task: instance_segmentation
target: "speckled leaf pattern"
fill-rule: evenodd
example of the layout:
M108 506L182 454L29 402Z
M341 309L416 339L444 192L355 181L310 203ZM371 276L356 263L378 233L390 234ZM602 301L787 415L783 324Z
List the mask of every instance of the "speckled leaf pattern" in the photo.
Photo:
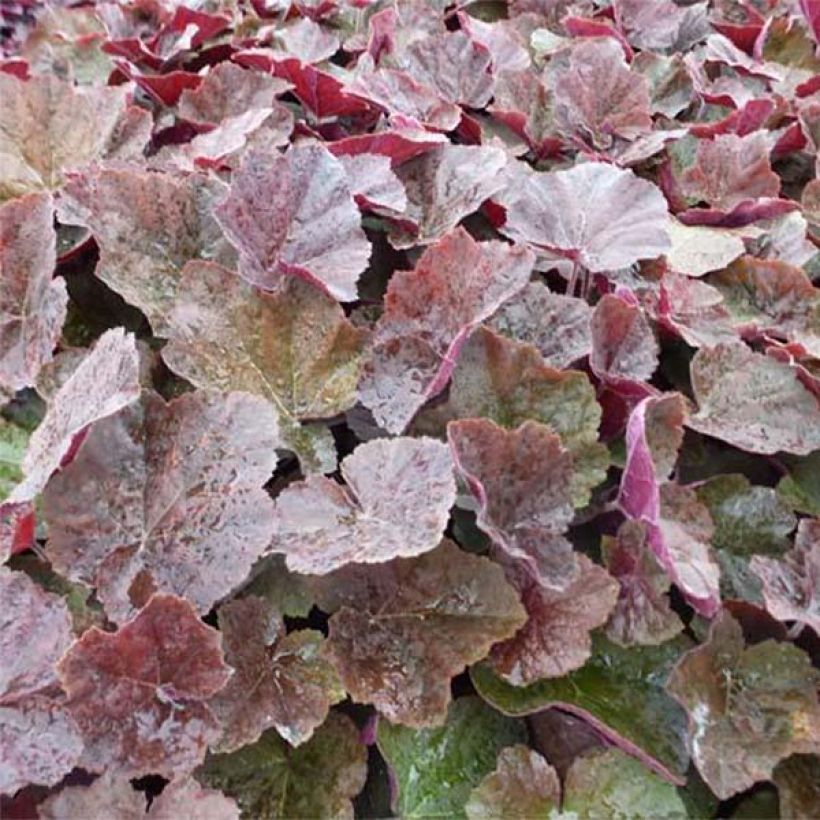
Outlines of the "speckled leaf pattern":
M18 502L31 500L44 488L52 472L57 469L70 448L74 437L90 424L118 412L136 399L139 394L138 370L139 362L134 337L119 328L106 332L52 398L45 416L30 438L22 466L24 480L14 489L8 500Z
M497 753L505 747L522 742L527 734L523 722L508 718L491 709L476 697L465 697L454 702L448 710L446 722L440 727L419 730L396 725L380 720L377 737L378 748L395 774L398 786L398 795L393 809L403 818L447 817L465 818L465 807L473 788L495 767Z
M167 316L180 289L180 279L185 262L199 258L230 264L235 256L212 214L213 207L226 192L225 185L214 177L203 174L178 175L148 170L135 164L110 167L90 167L68 183L58 204L59 219L66 224L88 226L100 247L100 258L94 273L128 302L143 311L158 334L165 335L167 330Z
M161 794L152 801L148 814L148 820L177 820L181 817L191 820L239 820L240 812L237 803L217 790L203 788L191 777L167 784Z
M479 504L477 523L513 561L522 562L539 582L550 587L565 588L576 578L579 572L572 546L564 534L573 516L572 500L570 495L572 462L571 454L561 446L560 437L538 422L527 422L514 430L509 431L486 419L468 419L448 423L447 433L455 465Z
M39 76L24 82L9 73L0 72L0 96L4 101L0 119L0 200L10 199L30 192L57 189L64 183L68 171L105 158L130 159L140 156L150 137L152 119L143 109L127 106L128 88L99 86L79 88L54 76Z
M223 791L237 800L243 816L269 820L287 820L291 818L330 817L351 820L354 815L351 800L361 791L367 777L367 749L360 741L355 725L348 717L334 712L308 743L294 749L273 730L267 731L256 743L229 754L210 755L194 775L200 782Z
M283 275L294 275L309 281L335 298L353 302L357 297L356 283L370 258L370 245L361 227L359 213L352 196L344 166L322 144L296 145L283 155L259 148L249 151L233 178L229 196L216 207L214 213L224 231L239 253L239 271L249 282L269 290L279 289Z
M171 778L194 768L203 758L207 746L219 737L219 724L205 702L224 686L231 674L224 661L218 632L200 621L192 606L178 597L155 595L137 615L112 634L91 627L71 648L57 667L68 697L67 708L80 727L85 743L82 766L96 772L114 763L120 771L134 777L156 772Z
M567 814L588 818L615 818L625 820L649 817L667 820L683 820L689 816L684 804L673 785L663 780L638 761L616 748L595 750L577 758L570 767L565 780L562 811Z
M318 580L315 587L319 605L331 613L328 646L345 687L354 700L374 704L389 720L416 727L439 725L444 721L450 697L450 679L469 665L485 657L493 643L513 635L526 618L515 590L505 582L502 569L485 558L463 553L446 538L436 550L415 558L400 558L378 566L350 565Z
M668 210L660 190L650 182L639 178L633 172L598 162L589 162L566 170L542 173L520 171L496 198L507 210L506 221L501 230L513 240L554 251L578 262L590 271L597 272L626 267L641 259L651 259L665 253L670 246L667 230Z
M49 194L32 194L8 202L0 207L0 339L0 391L9 393L34 384L41 367L50 361L65 319L68 299L64 280L52 278L56 261L56 236L53 226L53 203Z
M592 310L584 300L552 292L540 282L530 282L522 291L502 306L486 324L495 331L518 341L536 347L548 365L554 368L565 368L589 354L592 348L590 321Z
M573 370L559 370L545 364L537 349L531 346L515 342L482 327L478 329L464 347L452 375L452 380L446 401L421 413L413 427L419 432L443 435L447 422L454 419L483 417L507 428L515 428L529 420L539 421L560 435L563 446L572 454L573 466L571 493L575 506L583 506L588 502L591 489L603 481L609 461L608 449L597 440L602 409L596 400L595 391L585 373Z
M507 579L518 591L529 619L513 638L493 646L490 656L490 662L497 673L515 686L522 686L542 678L562 676L583 665L591 655L590 631L605 624L618 598L619 584L605 570L580 553L576 555L577 577L562 589L547 588L519 567L507 565Z
M300 422L331 417L353 406L365 334L347 321L339 305L308 284L292 278L277 295L267 294L241 280L236 274L212 264L192 263L186 267L176 304L169 316L169 342L162 355L170 368L202 389L239 390L263 396L273 405L278 416L283 445L297 453L307 472L331 472L336 466L328 431Z
M92 426L75 459L48 486L43 501L50 532L48 555L54 566L67 577L94 587L110 618L118 623L132 615L157 590L187 598L203 614L245 580L254 561L263 553L273 532L273 503L261 488L276 467L278 438L275 413L263 399L245 394L188 393L167 404L155 393L145 392L142 401Z
M424 402L441 392L448 382L461 348L473 329L525 286L534 263L534 255L522 247L513 247L498 241L479 243L460 227L424 252L413 271L400 271L392 276L385 299L385 311L375 328L370 356L365 366L360 385L360 399L373 413L378 423L393 433L401 433Z
M818 674L803 651L790 644L769 640L747 646L740 624L725 610L713 622L707 641L684 656L670 675L667 688L689 713L693 738L692 749L693 759L705 781L718 797L725 799L746 789L757 781L769 779L776 764L793 753L817 752L819 744L820 708L817 695Z
M145 820L147 802L146 795L134 789L127 777L110 774L104 774L88 785L71 785L48 797L38 807L38 816L44 820L68 820L81 817L85 820L109 820L115 816L118 820Z
M710 272L723 269L744 253L745 247L741 236L729 231L702 226L688 226L671 217L667 228L671 243L671 247L665 255L667 263L673 272L692 277L700 277Z
M440 240L464 218L478 210L483 203L499 191L504 183L503 173L506 163L504 151L495 147L456 145L449 144L431 149L421 156L402 164L397 170L397 175L406 190L408 204L406 215L418 228L409 232L401 226L391 231L390 240L396 247L403 248L419 244L426 245Z
M457 497L451 457L446 445L433 439L400 437L395 439L380 439L364 443L342 462L341 471L345 486L322 476L314 476L286 488L276 499L274 532L270 547L271 551L285 554L288 568L296 572L323 575L351 563L381 563L395 558L419 555L438 546L447 524L450 509Z
M464 809L469 820L489 820L500 817L521 820L549 817L551 811L557 809L560 803L561 787L556 771L539 753L524 745L504 747L499 753L496 769L485 777L472 791Z
M344 698L345 693L325 652L323 635L315 630L299 630L286 634L282 616L264 599L252 595L230 601L219 608L218 616L226 662L235 670L227 685L208 703L223 726L223 736L215 748L221 752L229 752L258 740L264 731L273 726L293 746L306 742L327 717L330 706Z
M512 685L493 673L489 665L481 664L471 669L471 677L480 695L492 705L506 714L518 716L529 715L554 706L584 719L608 741L641 760L671 782L682 784L689 761L687 717L685 711L662 687L672 666L692 644L688 639L681 636L658 646L623 648L611 643L601 636L595 636L591 659L578 670L562 677L543 679L525 687Z
M616 537L603 536L601 547L605 564L609 573L620 583L620 594L606 626L606 635L613 641L623 646L658 644L670 639L682 631L684 625L680 618L671 608L668 594L671 582L667 574L659 564L647 541L647 526L641 522L627 521L620 526Z
M796 374L788 365L753 351L740 343L727 343L700 350L692 361L691 372L693 390L699 411L689 419L688 426L699 432L716 437L734 446L754 453L773 454L780 451L804 456L820 447L820 409L817 398L799 381Z
M779 559L761 555L752 556L750 568L761 580L766 608L777 619L787 621L792 620L809 625L820 636L820 522L816 519L802 519L799 525L794 548Z

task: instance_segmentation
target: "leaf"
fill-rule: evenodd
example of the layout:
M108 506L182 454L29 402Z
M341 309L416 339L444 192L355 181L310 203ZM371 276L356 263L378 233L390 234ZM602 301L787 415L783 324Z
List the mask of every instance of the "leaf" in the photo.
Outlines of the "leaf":
M638 761L616 748L594 750L576 759L570 767L565 780L562 812L571 816L586 817L617 818L621 820L649 817L682 820L689 816L674 786L663 780Z
M361 153L353 155L342 155L338 157L345 170L352 194L360 209L370 211L388 217L400 215L406 209L407 201L403 185L393 171L390 157L378 154Z
M152 121L147 112L128 105L129 86L111 87L77 87L54 76L38 76L25 81L0 71L0 96L5 101L0 116L0 201L18 197L30 192L55 190L65 182L68 171L104 158L135 159L141 156L150 136Z
M724 303L736 326L744 333L765 332L786 340L800 343L811 356L820 356L820 293L802 269L781 261L743 256L725 270L711 276L709 282L724 295Z
M245 580L252 565L267 546L273 532L273 504L262 487L276 467L277 426L274 413L263 399L240 393L226 394L188 393L166 404L158 395L146 391L142 401L93 426L74 460L50 483L44 495L44 508L50 531L47 553L52 564L67 577L94 587L110 618L117 623L127 619L157 591L184 596L203 614Z
M430 438L378 439L362 444L342 462L341 471L346 487L322 476L313 476L302 482L290 485L276 498L275 529L270 548L273 552L285 554L289 570L297 572L323 575L352 563L381 563L395 558L419 555L437 547L448 523L449 511L457 496L451 457L445 445Z
M465 418L487 418L510 430L529 420L537 421L549 427L561 437L562 445L572 454L574 471L570 488L574 506L579 507L588 503L590 490L604 480L609 460L608 448L597 440L602 411L588 377L580 371L555 369L546 365L538 351L532 346L516 343L481 326L464 346L455 369L446 402L422 411L414 425L414 431L442 435L449 420Z
M181 816L192 820L239 820L240 814L237 803L217 790L205 789L199 786L192 777L181 780L177 780L165 786L161 794L153 799L148 814L149 820L178 820Z
M228 681L231 669L224 664L218 632L202 623L189 603L173 596L155 595L137 615L111 634L92 627L68 651L57 666L62 684L68 695L67 707L79 726L86 744L82 765L94 771L113 765L133 778L154 772L172 779L195 767L203 758L207 745L219 737L218 723L205 703Z
M562 589L548 588L518 567L507 564L507 579L520 594L528 619L522 628L510 639L494 646L490 654L490 662L493 668L502 678L519 687L543 678L562 676L584 665L591 653L590 631L605 624L617 600L619 587L616 581L603 569L581 554L576 554L577 576Z
M452 145L439 146L399 166L395 171L405 188L408 202L406 217L419 227L411 236L398 228L391 232L390 241L396 248L404 248L419 244L429 244L446 238L462 219L477 211L482 204L502 188L504 181L502 173L507 162L504 152L495 147Z
M0 497L6 498L23 478L22 469L22 463L27 447L30 433L0 417Z
M343 302L357 299L356 281L367 266L371 249L360 224L359 213L352 196L343 165L321 144L296 145L283 155L268 150L252 149L246 154L240 167L233 176L229 196L214 209L214 215L239 254L239 273L250 282L269 290L279 290L283 276L292 275L302 278Z
M669 577L659 564L647 542L647 528L642 522L626 521L620 527L616 537L603 536L601 547L607 571L620 583L620 594L606 626L606 634L609 639L622 646L659 644L671 639L683 629L683 622L671 608L668 593L671 585Z
M792 457L785 460L787 472L781 479L776 488L777 494L796 511L815 517L820 517L820 484L817 479L820 475L820 452L814 452L805 457L800 459Z
M196 773L197 780L236 798L243 816L268 820L303 817L353 818L352 800L363 788L367 774L367 753L351 720L343 715L332 712L327 721L306 744L293 749L273 730L267 731L256 743L229 754L210 755Z
M654 647L621 648L596 635L591 658L583 667L565 676L540 680L526 687L513 686L494 674L488 664L481 664L471 669L471 678L480 695L502 713L517 716L533 714L554 706L584 719L607 740L640 760L670 782L682 784L689 760L686 712L664 690L663 685L669 669L691 643L682 636Z
M326 429L304 425L303 421L332 417L355 404L355 393L365 334L351 325L338 304L306 283L290 278L279 293L272 295L259 291L231 272L212 264L191 262L184 270L176 303L168 317L169 341L162 354L169 367L201 389L239 390L262 396L272 404L278 416L283 444L297 453L306 471L332 471L335 467L335 451Z
M372 704L390 720L416 727L439 725L444 721L450 697L450 679L486 655L493 643L513 635L526 618L515 591L505 582L501 568L482 557L462 552L446 538L436 550L414 558L401 558L375 566L351 565L316 580L315 590L320 608L333 613L329 626L329 650L344 685L354 700Z
M803 519L799 525L794 548L780 559L755 554L751 560L750 569L762 580L763 594L767 610L778 620L792 620L809 625L816 633L820 634L820 525L817 520Z
M179 291L183 267L190 259L206 259L225 264L232 263L233 254L212 214L214 203L226 193L225 185L212 176L202 174L174 175L148 170L136 165L118 165L114 167L89 167L67 184L58 203L58 214L62 223L89 227L101 249L95 274L128 302L144 312L156 333L165 335L167 315Z
M584 300L551 292L541 282L530 282L523 290L503 305L486 323L489 328L516 341L537 347L548 366L559 369L569 367L572 363L589 354L592 348L592 340L590 326L591 309Z
M820 799L820 758L816 755L795 755L777 765L774 771L773 778L778 790L780 817L795 819L810 816Z
M498 752L504 747L523 742L527 730L522 722L508 718L491 709L474 696L455 700L448 710L446 723L438 728L413 729L379 720L376 744L398 781L398 793L393 810L405 819L436 817L462 818L466 816L464 807L474 787L493 770Z
M771 454L781 451L803 455L820 448L820 412L816 398L801 384L793 370L786 364L752 351L744 345L726 343L698 351L691 363L692 388L699 410L686 424L694 430L720 439L734 446L754 453Z
M385 298L385 310L374 331L370 357L365 366L359 389L360 400L372 411L377 422L391 433L401 433L421 406L444 389L454 368L461 348L475 327L490 316L506 301L527 284L535 256L530 251L498 241L478 243L463 229L457 229L425 251L412 271L398 271L391 279Z
M119 328L106 332L53 397L43 420L30 437L22 468L25 477L7 499L12 502L21 502L33 499L45 486L50 476L59 466L71 447L74 437L90 424L114 414L135 400L139 396L138 356L134 338Z
M648 381L658 366L659 347L651 327L642 309L631 301L612 294L605 294L596 305L590 320L591 338L590 366L594 373L604 380L629 380L639 382Z
M286 634L283 619L270 603L254 595L227 602L219 608L218 617L226 661L235 670L226 686L208 704L223 726L223 735L216 748L221 752L228 752L257 741L266 729L273 727L292 745L297 746L310 739L315 729L325 721L331 705L343 699L345 693L324 651L324 637L314 630L300 630Z
M667 204L658 188L630 171L599 162L589 162L566 170L543 173L517 173L503 191L494 197L506 210L506 221L500 230L511 239L558 253L579 263L594 273L626 267L642 259L651 259L666 253L669 248Z
M683 174L680 180L681 190L684 195L695 201L704 201L715 208L724 211L729 211L747 201L767 197L777 197L780 191L780 179L772 170L769 160L769 145L764 131L757 131L742 137L735 134L721 134L710 140L698 140L694 165Z
M500 750L496 769L485 777L472 791L465 807L466 814L469 820L491 819L500 817L526 820L530 818L547 817L560 803L561 788L557 773L541 755L524 745L514 745Z
M603 150L612 147L615 139L633 140L642 134L652 130L649 87L648 81L641 75L630 71L621 46L613 37L598 37L577 41L565 53L559 51L551 58L546 71L550 88L554 96L555 121L559 131L571 143L576 142L589 143L593 149Z
M486 419L468 419L448 423L447 433L454 463L479 505L477 524L505 552L508 559L522 564L543 585L563 589L577 578L579 571L571 544L564 536L574 514L570 492L572 457L561 445L560 438L544 425L530 421L510 432Z
M115 817L119 820L142 820L146 815L147 795L134 789L127 778L110 773L106 773L88 785L69 785L46 798L37 808L38 816L44 820L68 820L75 817L87 820L106 820Z
M793 645L769 640L746 647L741 626L725 609L713 622L707 642L684 655L670 675L667 688L689 713L693 734L693 759L705 781L718 797L726 799L771 776L776 763L794 753L817 751L817 730L820 720L817 691L818 676L807 655Z
M3 339L0 354L0 390L10 393L34 384L41 367L52 359L52 352L58 341L65 318L68 298L64 280L52 278L56 262L56 236L53 226L53 204L49 194L31 194L11 201L0 207L0 269L3 273L0 283L0 333Z
M742 237L728 231L704 226L688 226L675 219L670 219L668 231L672 246L666 255L666 262L672 271L692 277L700 277L711 271L723 269L743 254L745 249Z

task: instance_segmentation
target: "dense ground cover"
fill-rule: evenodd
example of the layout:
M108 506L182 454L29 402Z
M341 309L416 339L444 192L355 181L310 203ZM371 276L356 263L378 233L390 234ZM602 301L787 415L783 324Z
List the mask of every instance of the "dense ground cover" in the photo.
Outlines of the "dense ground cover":
M820 304L818 293L820 90L820 4L811 0L525 0L478 2L331 0L127 0L103 3L0 3L0 482L0 815L43 818L430 817L811 817L820 813L818 630L820 626Z

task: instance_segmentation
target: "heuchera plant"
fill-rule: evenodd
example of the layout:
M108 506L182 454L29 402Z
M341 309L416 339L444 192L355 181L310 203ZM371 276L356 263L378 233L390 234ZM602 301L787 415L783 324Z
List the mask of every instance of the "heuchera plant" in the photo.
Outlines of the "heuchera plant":
M820 258L820 2L812 0L75 0L0 2L0 817L60 820L221 820L295 818L817 817L820 806Z

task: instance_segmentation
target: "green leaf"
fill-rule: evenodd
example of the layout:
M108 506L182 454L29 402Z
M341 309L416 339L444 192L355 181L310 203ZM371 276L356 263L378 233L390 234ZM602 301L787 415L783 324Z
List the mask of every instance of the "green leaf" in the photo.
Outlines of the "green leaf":
M526 687L518 687L505 683L485 663L471 668L471 678L480 695L492 705L506 714L516 716L528 715L556 705L584 718L620 745L632 744L655 770L673 782L682 783L688 764L686 712L663 689L668 671L692 642L682 636L658 646L621 648L597 634L593 641L593 655L582 668L560 678L544 679Z
M638 761L616 748L595 750L576 759L571 766L565 779L563 813L575 812L580 818L599 818L603 820L626 820L630 818L651 818L657 820L687 817L686 809L674 786L663 780Z
M16 484L22 480L23 476L21 466L22 460L27 448L29 433L4 419L0 418L0 499L5 499Z
M367 752L352 721L344 715L332 712L327 721L308 742L294 749L273 730L269 730L255 743L230 754L208 756L195 775L200 782L234 797L242 809L242 817L257 820L272 820L276 818L301 818L354 817L351 799L359 793L364 785L367 771Z
M526 729L524 723L499 714L474 696L454 701L449 708L447 721L443 726L430 729L415 730L380 720L377 737L378 747L397 777L399 789L396 811L405 820L412 818L465 818L464 807L473 788L495 767L497 755L502 748L526 740Z
M784 459L789 473L781 479L776 489L779 496L797 512L802 513L816 517L820 516L820 449L803 458L789 457Z

